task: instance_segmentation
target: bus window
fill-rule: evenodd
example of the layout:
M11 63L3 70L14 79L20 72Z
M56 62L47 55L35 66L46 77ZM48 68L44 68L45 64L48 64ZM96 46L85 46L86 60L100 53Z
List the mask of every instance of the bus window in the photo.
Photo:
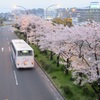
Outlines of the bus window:
M18 56L32 56L32 51L30 50L25 50L21 51L18 51Z

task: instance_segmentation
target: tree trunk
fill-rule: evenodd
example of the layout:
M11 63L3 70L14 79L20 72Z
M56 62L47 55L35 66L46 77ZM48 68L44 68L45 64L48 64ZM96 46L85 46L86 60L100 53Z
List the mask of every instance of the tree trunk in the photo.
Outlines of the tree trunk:
M59 56L61 55L58 55L57 58L57 67L59 67Z
M43 53L47 55L47 50L42 51L45 52Z
M79 58L81 58L82 57L81 52L81 48L79 48Z
M27 37L26 33L24 33L25 40L27 43Z
M70 62L68 57L67 59L67 63L65 67L65 75L68 75L69 71L68 69L70 66Z
M95 53L94 55L95 57L96 62L98 60L96 52Z
M98 90L91 84L91 86L96 94L98 95L98 100L100 100L100 86Z
M95 93L97 94L97 92L98 92L92 84L91 85L91 86Z
M50 60L53 60L53 53L54 52L50 51Z
M98 99L100 100L100 77L98 80L98 88L99 86L98 93Z
M69 72L67 68L65 70L65 76L68 75Z
M80 71L79 76L82 78L83 73L82 74ZM79 85L81 85L82 81L82 80L81 78L80 80Z
M82 82L82 78L81 80L80 78L79 84L80 86Z
M98 93L98 100L100 100L100 90Z
M69 72L68 67L69 69L71 62L70 64L70 59L68 57L66 63L67 61L67 63L65 67L65 76L69 74Z

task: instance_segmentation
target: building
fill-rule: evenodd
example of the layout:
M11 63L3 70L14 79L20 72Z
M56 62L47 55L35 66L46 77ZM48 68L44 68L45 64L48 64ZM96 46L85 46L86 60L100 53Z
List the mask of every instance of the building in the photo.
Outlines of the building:
M73 7L75 8L66 9L66 10L62 12L63 14L62 18L71 18L75 20L73 21L77 23L78 22L91 21L93 20L98 22L99 21L100 23L100 7L99 2L90 2L90 5L87 7L81 8L77 8Z
M100 7L99 2L90 2L90 8L97 9L99 9Z
M90 6L83 8L76 8L76 17L78 17L78 21L80 22L85 21L92 21L93 20L98 22L99 21L100 23L100 9L99 2L92 2L91 1Z

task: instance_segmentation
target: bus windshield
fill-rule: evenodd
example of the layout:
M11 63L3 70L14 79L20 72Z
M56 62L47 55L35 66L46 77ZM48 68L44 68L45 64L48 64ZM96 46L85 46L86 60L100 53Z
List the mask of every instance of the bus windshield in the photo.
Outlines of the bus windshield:
M21 51L18 51L18 56L32 56L32 51L30 50L25 50Z

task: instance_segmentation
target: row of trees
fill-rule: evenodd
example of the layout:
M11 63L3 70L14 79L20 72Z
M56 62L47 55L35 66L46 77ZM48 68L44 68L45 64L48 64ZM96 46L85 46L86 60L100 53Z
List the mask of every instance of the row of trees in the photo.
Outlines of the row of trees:
M63 58L67 63L66 67L66 71L67 73L70 69L72 73L72 77L75 79L74 84L78 84L82 86L87 83L90 84L93 89L98 96L99 100L100 100L100 24L95 22L87 23L86 25L80 26L76 26L78 25L71 27L65 26L61 24L52 24L52 22L50 21L45 21L39 17L33 16L29 15L31 16L25 16L21 17L18 23L20 31L27 35L28 39L28 41L35 44L39 47L41 51L45 51L47 50L51 51L51 55L55 54L58 55L57 60L58 63L57 64L59 67L59 57ZM71 66L69 66L69 64L71 61Z

